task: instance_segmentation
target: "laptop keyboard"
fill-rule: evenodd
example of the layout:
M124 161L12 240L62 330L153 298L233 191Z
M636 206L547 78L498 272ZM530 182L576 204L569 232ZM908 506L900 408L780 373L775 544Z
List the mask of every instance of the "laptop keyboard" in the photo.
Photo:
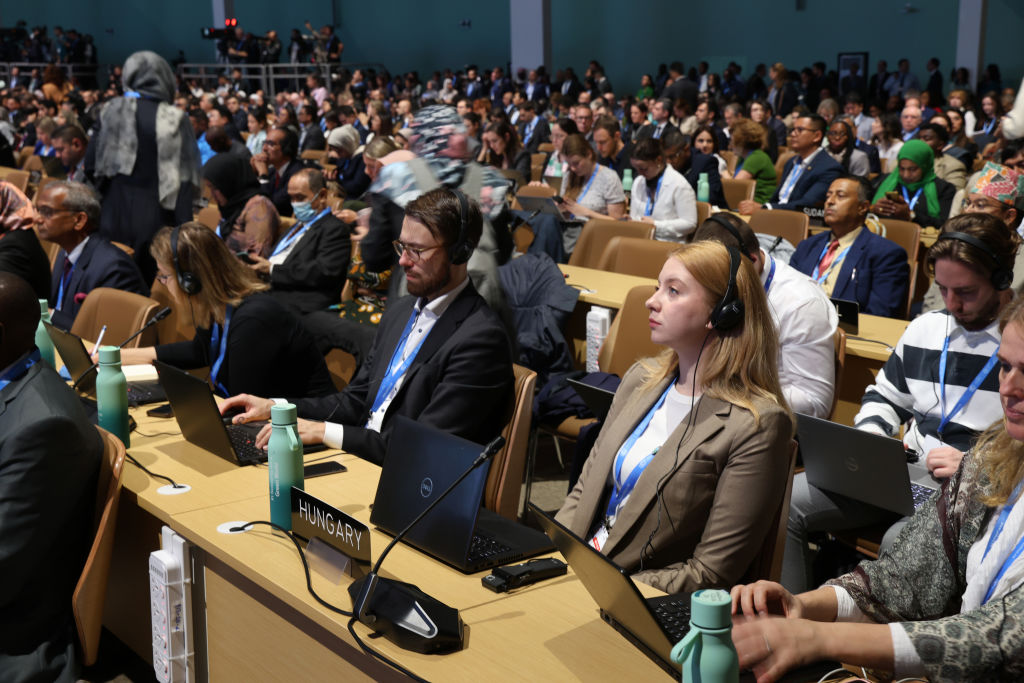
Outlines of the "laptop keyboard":
M911 485L911 494L915 510L927 501L931 497L935 490L912 482Z
M157 391L140 385L129 384L127 394L128 402L136 404L144 404L166 400L162 391Z
M690 597L686 595L686 598L675 601L662 601L652 606L656 619L666 633L670 635L672 642L677 642L683 638L689 630L690 616Z
M268 460L267 452L255 445L255 436L250 430L234 429L232 425L227 425L227 432L233 448L240 462L246 465L263 463Z
M467 563L471 566L497 556L513 552L513 548L489 536L476 532L472 538L468 554Z

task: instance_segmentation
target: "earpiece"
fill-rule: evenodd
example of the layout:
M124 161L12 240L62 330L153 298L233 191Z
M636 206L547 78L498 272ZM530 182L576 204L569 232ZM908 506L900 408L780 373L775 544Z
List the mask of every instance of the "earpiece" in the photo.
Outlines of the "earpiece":
M454 188L450 190L455 196L459 203L460 217L460 226L458 236L456 240L449 248L449 260L454 265L460 265L466 263L472 254L473 248L467 241L467 233L469 217L469 209L468 200L464 194L459 190Z
M956 231L941 234L936 241L943 240L956 240L974 247L987 255L993 265L993 269L990 278L992 284L997 290L1002 291L1010 288L1013 277L1012 269L1006 268L1001 258L982 240L966 233Z
M191 271L183 270L180 261L178 249L179 234L181 227L176 225L172 231L170 238L170 245L178 286L185 294L191 296L199 293L202 289L202 285L198 277Z
M722 298L711 312L710 321L712 328L719 331L727 331L739 325L744 320L744 305L737 295L737 275L742 256L738 250L732 247L726 247L730 256L730 274L727 288Z

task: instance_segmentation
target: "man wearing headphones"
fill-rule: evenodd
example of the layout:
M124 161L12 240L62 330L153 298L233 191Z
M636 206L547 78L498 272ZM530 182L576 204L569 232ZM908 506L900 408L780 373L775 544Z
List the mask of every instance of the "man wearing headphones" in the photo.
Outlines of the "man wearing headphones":
M469 281L466 264L482 232L482 218L478 205L457 191L439 187L408 203L400 237L394 244L410 295L390 304L380 323L371 352L345 391L327 397L295 399L299 416L299 434L304 443L323 443L380 463L386 451L392 416L403 415L479 443L486 443L499 434L507 417L514 386L511 351L504 327ZM244 412L233 419L237 422L268 419L274 400L243 394L224 401L221 412L243 407ZM265 446L270 435L269 426L260 433L256 445Z
M298 159L298 137L292 128L275 127L267 133L262 152L253 156L250 162L258 177L261 193L269 197L281 216L291 217L293 212L288 192L288 184L290 177L302 168L302 164Z
M1012 265L1020 240L997 217L971 213L950 219L926 257L946 307L917 317L908 326L889 359L862 398L862 408L853 420L857 428L892 437L898 436L900 427L906 423L903 439L910 458L920 458L936 478L944 479L956 472L965 453L979 434L1002 415L996 354L1000 346L999 313L1011 298ZM810 571L811 555L807 547L807 532L856 528L893 518L890 512L809 486L803 473L794 478L782 582L791 592L801 592L815 586ZM883 550L892 544L902 524L891 526L882 543Z

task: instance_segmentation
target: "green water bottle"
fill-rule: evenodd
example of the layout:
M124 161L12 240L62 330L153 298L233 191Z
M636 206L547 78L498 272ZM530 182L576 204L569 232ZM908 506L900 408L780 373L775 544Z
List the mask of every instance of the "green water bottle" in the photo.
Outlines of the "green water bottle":
M98 422L99 426L115 435L124 443L125 447L129 447L129 424L127 386L127 381L121 367L120 347L104 345L100 347L98 354L99 358L98 374L95 385L98 413Z
M298 436L296 406L289 403L275 405L271 407L271 416L272 430L268 446L269 490L271 521L284 529L291 530L291 490L294 485L301 489L304 485L302 444Z
M699 175L697 187L697 200L703 202L709 202L710 190L707 173L700 173Z
M35 335L35 343L40 352L42 360L46 361L52 368L56 369L55 352L52 341L43 323L50 322L50 316L47 299L38 299L39 302L41 315Z
M632 169L626 168L623 172L622 185L624 193L630 194L632 188L633 182Z
M726 590L706 589L694 592L691 597L691 611L690 630L684 638L673 647L670 656L673 661L681 665L683 683L738 683L739 677L738 657L731 638L732 619L731 614L731 596Z

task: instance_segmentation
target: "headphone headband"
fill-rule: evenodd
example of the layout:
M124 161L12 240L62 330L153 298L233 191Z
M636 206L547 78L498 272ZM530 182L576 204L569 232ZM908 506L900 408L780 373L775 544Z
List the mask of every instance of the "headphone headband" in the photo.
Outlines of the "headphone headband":
M745 308L743 302L738 297L737 276L742 257L740 251L730 246L726 246L730 257L730 274L726 290L721 299L711 312L710 321L713 328L720 331L727 331L739 325L744 319Z
M745 251L743 240L738 230L725 218L716 214L711 214L704 222L713 221L728 231L737 241L737 249L745 256L752 261L755 260L753 256Z
M458 235L455 242L449 248L449 260L454 265L460 265L466 263L472 254L473 248L468 242L469 201L462 191L456 188L449 189L455 196L459 204L460 224Z
M982 240L968 233L954 231L943 233L937 238L936 243L943 240L955 240L971 246L985 254L989 259L993 266L990 279L994 287L1000 291L1008 289L1011 285L1013 276L1012 269L1006 268L1003 262L992 248Z
M190 296L199 293L202 288L202 284L198 277L192 272L182 268L179 255L179 234L182 226L178 225L172 229L170 237L170 247L178 285L185 294Z

